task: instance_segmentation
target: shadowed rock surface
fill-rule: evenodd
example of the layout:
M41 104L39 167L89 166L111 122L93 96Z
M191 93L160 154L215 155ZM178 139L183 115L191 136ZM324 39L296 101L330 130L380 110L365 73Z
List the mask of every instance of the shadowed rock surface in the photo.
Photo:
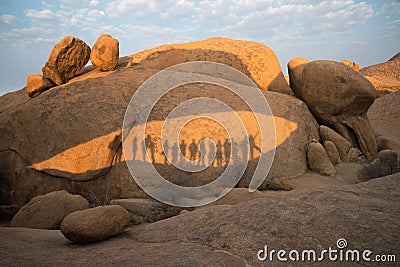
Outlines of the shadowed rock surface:
M63 220L60 226L61 231L67 239L79 243L94 242L104 240L120 233L124 231L130 220L130 214L126 209L118 205L111 205L107 206L100 206L80 211L78 211L68 214Z
M340 155L335 144L331 141L327 141L323 142L323 145L329 158L333 164L337 164L341 162Z
M245 266L246 262L253 266L261 266L256 253L266 245L271 249L300 250L313 249L319 252L330 247L336 248L336 241L340 238L346 239L348 244L347 249L371 250L374 254L398 254L400 226L398 222L400 218L400 173L355 185L331 186L324 189L304 190L296 190L288 192L265 192L264 197L235 205L222 205L201 209L151 224L135 226L129 229L126 234L120 235L105 242L88 245L72 245L62 235L60 231L49 231L30 229L0 227L0 248L2 252L1 262L5 265L14 266L26 264L41 265L45 259L48 264L66 266L86 264L99 266L120 265L136 265L157 266L161 264L170 266L187 265L210 265ZM288 263L310 267L310 262L291 262L279 263L275 257L274 265L287 266ZM337 266L338 262L325 261L324 266Z
M124 207L131 215L131 223L135 224L140 224L146 222L153 222L161 220L178 215L181 209L177 207L171 206L155 200L153 199L147 199L132 198L128 199L114 199L110 201L110 205L118 205Z
M45 229L55 229L59 227L61 222L65 216L73 212L83 210L89 207L89 202L80 195L73 195L64 190L49 193L45 195L40 195L33 198L25 205L24 205L14 217L11 222L11 226L18 227L23 227Z
M347 161L348 159L348 153L351 147L351 144L342 136L333 130L328 127L322 125L319 128L320 135L323 142L330 141L334 143L337 149L340 156L341 161Z
M400 130L398 120L399 122L400 106L400 92L394 92L377 99L374 103L370 108L368 112L368 116L372 126L379 140L381 140L380 145L380 150L387 149L392 149L396 151L400 155Z
M377 154L377 148L374 133L366 114L368 109L374 101L376 96L376 91L372 84L360 74L343 64L338 62L323 60L318 60L306 64L303 71L303 85L301 89L301 98L308 106L319 121L337 131L354 145L358 143L364 155L370 160Z
M328 176L333 175L337 172L331 161L324 147L321 143L317 142L312 142L308 145L307 154L308 162L311 170L312 170L323 175L327 175Z

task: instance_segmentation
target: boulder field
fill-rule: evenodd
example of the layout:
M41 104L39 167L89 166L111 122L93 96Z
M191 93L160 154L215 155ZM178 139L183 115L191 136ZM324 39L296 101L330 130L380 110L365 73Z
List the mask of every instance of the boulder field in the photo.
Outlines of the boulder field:
M292 178L306 173L310 168L322 174L331 175L336 173L335 166L341 162L354 161L368 165L375 159L380 148L392 150L398 136L388 135L375 136L376 131L375 124L380 122L374 116L384 108L381 104L368 113L369 107L382 99L375 100L377 91L360 73L340 62L326 61L309 61L304 58L295 59L288 63L290 87L285 80L276 57L272 50L260 43L220 38L213 38L191 43L161 46L115 60L118 54L118 41L107 35L102 35L92 49L91 60L96 67L86 67L77 74L83 63L73 68L73 72L53 78L43 72L45 78L55 84L63 84L37 94L32 99L22 90L4 95L0 99L0 171L1 205L15 205L22 206L35 196L61 190L82 195L94 204L108 203L111 199L132 198L148 198L144 191L135 183L126 165L127 160L142 161L144 165L153 163L158 171L169 180L185 186L195 186L202 185L216 178L223 172L228 154L221 155L222 164L214 163L202 172L192 173L177 170L166 159L179 144L172 142L166 147L170 150L165 152L160 137L160 131L167 115L181 102L198 97L206 97L219 100L232 107L242 120L249 135L250 147L240 147L242 140L233 140L232 145L239 157L245 157L249 151L248 164L238 187L248 187L262 151L260 147L263 140L251 109L236 95L217 84L193 83L179 86L163 96L154 107L147 123L148 144L140 144L131 139L134 155L126 156L122 148L122 124L129 101L141 85L149 78L161 70L180 63L196 61L208 61L227 65L249 78L253 86L243 87L247 90L259 90L270 106L275 127L275 155L267 180L278 178ZM226 131L212 120L191 120L180 132L179 141L184 140L188 158L190 142L212 136L215 144L227 138ZM90 51L81 40L66 36L53 50L46 66L54 66L58 69L74 59L68 59L62 64L56 63L63 60L62 51L72 57L74 51ZM196 75L217 76L239 86L245 86L234 73L203 73L199 70L188 70ZM152 153L150 161L145 158L146 151ZM40 76L29 76L45 84ZM208 105L198 107L207 111ZM384 144L376 142L391 139ZM267 188L264 182L259 189ZM58 51L60 57L52 56ZM374 118L371 123L368 117Z
M306 105L298 99L290 95L271 91L287 92L291 91L284 79L276 57L268 47L257 43L218 38L213 38L208 40L168 47L164 46L138 53L127 58L121 58L118 71L106 72L105 76L74 81L55 87L31 99L17 91L1 97L0 132L3 142L0 144L2 203L23 205L36 195L64 189L72 193L80 194L93 200L93 195L104 202L106 191L109 198L146 197L143 191L136 185L127 169L121 145L121 134L123 118L130 99L142 83L164 67L193 60L205 60L230 65L254 80L255 84L266 90L261 90L272 110L276 127L277 146L274 163L269 177L294 177L307 171L306 145L311 138L319 139L318 124ZM218 99L235 107L245 121L246 127L255 138L255 144L259 145L261 141L256 122L251 116L250 110L233 94L216 85L199 85L188 84L165 96L149 121L150 128L159 130L162 120L175 104L192 97L209 97ZM175 170L165 163L161 151L155 154L155 161L162 173L170 174L172 179L178 175L189 184L196 178ZM254 150L254 159L250 162L240 186L247 186L257 163L259 152ZM204 135L215 136L221 133L220 128L207 127L207 123L199 122L205 131ZM215 166L202 176L215 177L224 170ZM183 139L189 142L194 134L190 127ZM169 54L181 52L186 56L181 58ZM156 151L160 151L162 145L155 139ZM92 70L81 75L85 76L98 70ZM236 80L234 75L224 78ZM136 150L141 151L139 143Z
M106 241L83 245L70 243L59 230L50 230L0 227L0 248L2 252L1 263L6 266L37 265L85 265L108 266L112 265L169 266L258 266L274 265L283 266L290 264L298 266L310 266L312 262L295 261L279 262L275 256L273 261L259 261L257 257L258 252L268 245L268 251L284 249L285 251L312 249L319 253L325 249L337 249L337 241L344 238L347 242L347 247L342 251L359 250L360 254L365 250L372 250L371 259L376 255L396 255L398 260L399 243L400 195L398 190L400 178L398 174L375 179L355 185L332 186L322 189L306 189L287 192L261 192L262 197L233 205L219 205L184 213L166 220L130 227L123 233ZM326 256L324 261L316 264L327 266L338 266L338 261L329 261ZM344 263L352 265L357 263L349 261ZM358 264L368 264L361 260Z
M359 64L346 59L341 62L295 58L288 63L288 82L284 77L277 58L271 49L260 43L222 38L214 38L190 43L160 46L119 59L119 41L103 33L92 48L77 38L68 35L54 47L43 69L43 74L28 75L27 88L0 96L0 217L11 221L0 227L1 265L45 265L236 266L259 266L271 262L260 262L257 256L263 249L290 250L338 248L339 241L346 242L349 249L370 250L375 254L396 254L399 250L399 169L400 137L398 119L400 100L398 92L381 94L359 71ZM176 207L151 199L132 177L127 165L145 169L151 165L169 182L188 187L202 186L216 179L233 164L233 175L244 160L246 164L239 182L227 195L217 201L201 207ZM159 86L147 87L142 101L130 103L132 96L141 93L143 83L164 69L167 79L157 80L160 87L169 84L169 77L197 77L196 82L177 85L152 104ZM265 155L273 156L273 162L264 182L253 193L247 190ZM167 69L175 64L207 61L231 67L222 71L201 67ZM215 108L206 102L192 102L183 108L183 115L175 112L181 103L204 98L216 100L232 108L232 112ZM244 128L234 130L246 132L246 138L233 140L228 125L238 117ZM196 173L179 169L172 164L185 161L192 160L186 167L208 166ZM225 84L230 86L266 102L246 102L240 95L227 88ZM263 112L248 103L268 103L271 113ZM185 116L194 106L201 111L195 119ZM164 130L166 122L178 125L179 121L185 121L182 127ZM143 125L145 141L134 139ZM138 115L147 107L152 107L147 119ZM226 119L226 125L213 119L212 115L219 116ZM336 266L337 262L329 262L326 257L323 265ZM161 139L172 132L177 139ZM289 192L271 192L271 188L278 190L293 190ZM269 127L266 135L260 128L265 125ZM302 266L308 266L310 262L295 262ZM93 66L83 67L90 59ZM210 77L218 82L206 83ZM200 143L207 138L210 143Z

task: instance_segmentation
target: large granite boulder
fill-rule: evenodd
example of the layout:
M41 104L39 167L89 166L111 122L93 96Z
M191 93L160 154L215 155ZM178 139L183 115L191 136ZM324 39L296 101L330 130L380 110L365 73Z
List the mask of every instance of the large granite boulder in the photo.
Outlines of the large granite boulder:
M193 61L207 61L225 64L238 70L250 77L257 85L261 89L292 95L293 94L284 77L278 60L274 52L268 47L260 43L218 37L200 41L178 44L164 45L151 49L146 50L131 56L131 62L127 65L134 65L139 64L143 67L149 68L162 69L181 63Z
M64 190L49 193L44 195L40 195L33 198L25 205L23 206L13 218L11 222L11 226L18 227L23 227L43 229L55 229L59 227L61 222L66 215L73 212L83 210L89 207L89 202L80 195L73 195Z
M367 114L368 109L374 101L376 96L376 91L372 84L359 73L341 63L332 61L322 60L307 63L302 72L303 83L300 92L301 99L306 103L316 117L321 123L334 129L347 139L354 145L358 143L364 155L371 160L377 153L377 147L373 130L368 119Z
M107 206L100 206L72 213L65 217L60 226L61 231L67 239L79 243L83 243L99 241L109 238L124 231L130 220L130 214L126 209L118 205L111 205Z
M175 63L174 50L165 48L153 51L154 55L140 53L131 57L136 63L127 68L121 68L104 76L66 84L62 87L56 87L46 93L28 101L26 94L13 93L0 97L0 171L1 203L23 205L35 195L64 189L70 192L81 194L97 204L108 203L109 199L126 198L144 198L148 197L133 180L128 170L124 153L122 153L121 128L128 103L141 84L169 63L164 60L169 58ZM280 178L297 176L307 171L306 146L311 138L319 139L318 125L306 105L295 97L265 90L260 90L270 105L274 118L276 129L276 148L275 159L268 178ZM266 89L274 89L279 79L267 79L269 71L276 68L276 58L266 46L256 43L223 39L204 40L205 50L199 49L201 42L181 47L196 59L209 60L229 64L241 70L256 81ZM149 119L149 129L160 130L166 114L185 99L200 96L214 98L238 108L241 117L258 145L261 140L257 124L251 114L251 110L234 95L223 88L210 84L201 85L187 84L162 98ZM189 175L183 172L174 170L172 166L165 163L159 139L155 138L155 163L159 171L174 179L179 179L189 186L195 181L210 177L215 177L224 170L215 166L204 173ZM212 135L223 132L203 122L203 128L189 127L182 132L184 140L189 141L203 129ZM254 158L248 162L248 167L239 186L248 186L257 164L259 152L254 148ZM138 152L135 159L142 160L141 144L135 144ZM250 62L248 58L256 58L256 51L265 53L263 57ZM236 76L224 77L235 82ZM282 76L283 83L287 86Z
M87 63L90 57L90 47L83 41L78 38L70 36L65 36L60 42L56 44L51 52L49 57L43 68L42 67L43 76L48 79L53 83L57 85L62 85L77 74Z
M117 39L113 38L108 34L102 34L97 40L92 49L90 55L90 60L94 66L98 68L102 71L112 71L116 69L119 57L119 42Z

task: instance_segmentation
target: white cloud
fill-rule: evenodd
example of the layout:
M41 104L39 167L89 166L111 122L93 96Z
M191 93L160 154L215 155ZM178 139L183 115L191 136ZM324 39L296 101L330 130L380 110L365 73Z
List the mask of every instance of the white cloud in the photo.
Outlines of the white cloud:
M387 14L392 15L399 17L400 11L400 1L390 0L382 0L383 3L382 12Z
M95 10L91 10L87 12L87 20L93 22L95 22L99 20L105 16L105 12L101 10L93 9Z
M28 18L33 19L54 19L55 17L55 15L50 9L38 10L29 9L25 11L25 14Z
M354 26L365 23L373 14L372 6L364 2L357 3L351 0L339 0L319 2L320 1L274 1L270 0L246 1L237 1L235 2L223 0L217 1L201 1L196 8L195 18L196 24L205 25L212 29L209 31L217 35L221 35L259 40L263 36L269 36L269 40L275 42L283 39L287 39L289 34L299 37L310 36L338 35L351 32Z
M166 23L180 21L192 16L193 9L195 6L194 2L186 0L180 0L176 1L170 0L113 0L108 3L106 7L106 12L109 17L126 21L126 22L131 21L136 19L140 19L142 23L150 23L153 25L163 25Z
M107 6L106 10L110 17L136 16L147 16L153 14L157 14L160 10L162 5L164 7L163 1L158 2L154 0L115 0L110 2Z
M21 21L18 18L12 15L8 14L5 14L0 16L1 22L2 22L9 25L14 26L15 26Z
M41 34L50 34L54 33L54 31L50 29L46 28L36 27L28 27L30 28L26 28L12 29L11 31L4 33L2 33L2 36L9 37L35 37L40 35Z

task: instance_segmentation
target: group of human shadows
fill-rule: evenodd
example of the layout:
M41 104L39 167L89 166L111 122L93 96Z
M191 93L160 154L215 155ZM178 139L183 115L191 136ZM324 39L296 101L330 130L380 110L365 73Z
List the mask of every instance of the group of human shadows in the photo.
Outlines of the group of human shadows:
M168 158L170 149L171 150L172 162L177 162L184 163L188 151L189 160L191 164L197 164L200 166L214 166L219 167L228 165L231 159L233 165L239 158L239 147L240 147L242 158L249 152L249 159L254 160L254 149L261 153L261 149L255 144L255 136L249 135L247 144L246 139L244 139L238 144L232 137L231 142L226 138L223 144L221 140L217 140L217 143L211 142L207 145L206 142L200 142L198 144L194 138L190 144L186 143L183 138L179 144L176 142L170 147L168 140L165 140L163 144L163 150L161 154L164 159L162 164L170 165ZM148 135L141 144L142 156L143 162L146 162L146 154L148 153L153 164L156 163L156 144L154 140L155 138ZM133 160L141 160L137 158L138 145L136 136L134 137L132 146L133 152ZM206 160L206 153L201 154L201 151L207 151L206 146L208 146L207 161ZM179 162L178 159L178 154L179 156Z

